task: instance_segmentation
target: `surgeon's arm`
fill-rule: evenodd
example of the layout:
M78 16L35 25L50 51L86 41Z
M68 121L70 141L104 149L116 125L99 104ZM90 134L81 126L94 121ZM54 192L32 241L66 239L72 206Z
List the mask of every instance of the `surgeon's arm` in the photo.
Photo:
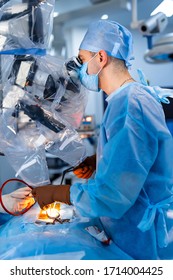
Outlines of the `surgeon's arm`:
M71 186L67 185L38 187L33 189L32 194L42 208L47 204L51 203L56 200L64 203L73 204L82 216L93 217L105 216L119 219L135 202L142 188L157 154L157 137L155 137L146 130L142 123L140 124L133 119L127 116L126 124L115 134L117 123L115 123L115 128L113 124L110 133L110 138L104 147L103 156L99 162L95 178L93 179L89 179L85 184L77 183Z
M39 190L40 187L34 189L36 198L40 205L43 205L43 197L46 197L46 204L48 197L52 203L55 200L71 204L73 204L82 216L93 217L105 216L118 219L122 217L126 211L128 211L134 204L147 178L149 172L156 158L158 150L158 137L157 133L159 124L163 117L159 118L159 112L155 111L154 104L151 105L153 109L152 110L147 106L141 109L141 104L134 106L133 103L132 115L122 112L121 116L111 118L109 122L109 138L103 149L103 154L98 164L96 175L94 179L89 179L85 184L77 183L71 186L57 186L55 187L52 195L53 186L50 187L51 191L46 186ZM146 105L147 105L147 102L142 102ZM133 118L136 114L137 118ZM153 116L153 111L156 116Z
M140 192L143 187L149 171L154 162L157 155L158 143L157 136L150 129L146 128L145 124L127 115L125 122L116 123L111 124L110 138L104 147L103 156L99 162L95 178L94 180L90 179L84 184L77 183L72 186L70 190L71 193L70 198L72 202L83 216L88 216L92 217L99 216L105 216L120 219L127 210L134 204ZM119 127L118 133L114 133L117 129ZM123 126L119 125L123 123Z

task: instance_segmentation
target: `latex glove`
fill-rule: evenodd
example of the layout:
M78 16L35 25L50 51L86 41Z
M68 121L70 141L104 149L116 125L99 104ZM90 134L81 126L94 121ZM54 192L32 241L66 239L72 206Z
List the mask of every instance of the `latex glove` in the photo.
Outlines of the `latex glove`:
M21 198L26 198L26 196L27 196L31 193L32 189L28 187L25 187L18 189L10 193L10 196L14 198L18 198L23 199Z
M78 178L87 179L91 177L93 173L96 169L96 155L95 155L88 157L80 164L76 167L75 168L73 172Z
M28 187L24 187L8 194L2 195L2 199L3 203L7 209L11 212L21 212L24 208L29 207L33 204L34 204L33 198L28 196L31 193L31 189ZM6 212L2 207L0 204L0 212L2 213L6 213Z
M71 204L70 199L70 185L56 185L58 186L52 185L46 185L44 186L36 187L32 190L32 194L35 199L38 203L41 208L43 209L44 207L45 206L52 203L56 201L62 202L70 205Z

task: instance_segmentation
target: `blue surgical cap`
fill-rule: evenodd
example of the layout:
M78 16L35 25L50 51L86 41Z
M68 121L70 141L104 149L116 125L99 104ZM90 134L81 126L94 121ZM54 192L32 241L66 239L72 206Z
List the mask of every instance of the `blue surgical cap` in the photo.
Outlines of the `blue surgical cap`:
M118 23L113 21L104 20L100 20L90 24L88 29L83 39L79 48L79 49L83 50L87 50L93 52L97 52L101 50L105 50L109 56L111 56L119 59L124 60L127 67L131 66L130 60L134 60L133 53L133 43L132 36L128 29Z

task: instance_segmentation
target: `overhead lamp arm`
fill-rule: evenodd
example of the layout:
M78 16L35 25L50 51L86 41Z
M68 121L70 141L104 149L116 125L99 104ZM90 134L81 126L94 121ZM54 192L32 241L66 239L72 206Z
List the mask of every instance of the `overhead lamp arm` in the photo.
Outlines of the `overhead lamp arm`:
M138 12L137 7L137 0L132 0L132 17L131 28L133 29L137 29L140 23L140 21L138 21L138 17L137 10Z

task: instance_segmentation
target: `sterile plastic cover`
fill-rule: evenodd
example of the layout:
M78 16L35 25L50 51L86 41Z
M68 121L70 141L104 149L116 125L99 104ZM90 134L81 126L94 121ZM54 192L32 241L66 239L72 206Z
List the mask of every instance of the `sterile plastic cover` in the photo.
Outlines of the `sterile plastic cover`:
M28 3L24 3L20 0L10 0L0 8L0 33L1 37L0 42L0 50L10 50L17 49L20 45L20 48L28 49L32 48L47 49L53 25L53 16L55 0L39 1L36 0L28 1Z

